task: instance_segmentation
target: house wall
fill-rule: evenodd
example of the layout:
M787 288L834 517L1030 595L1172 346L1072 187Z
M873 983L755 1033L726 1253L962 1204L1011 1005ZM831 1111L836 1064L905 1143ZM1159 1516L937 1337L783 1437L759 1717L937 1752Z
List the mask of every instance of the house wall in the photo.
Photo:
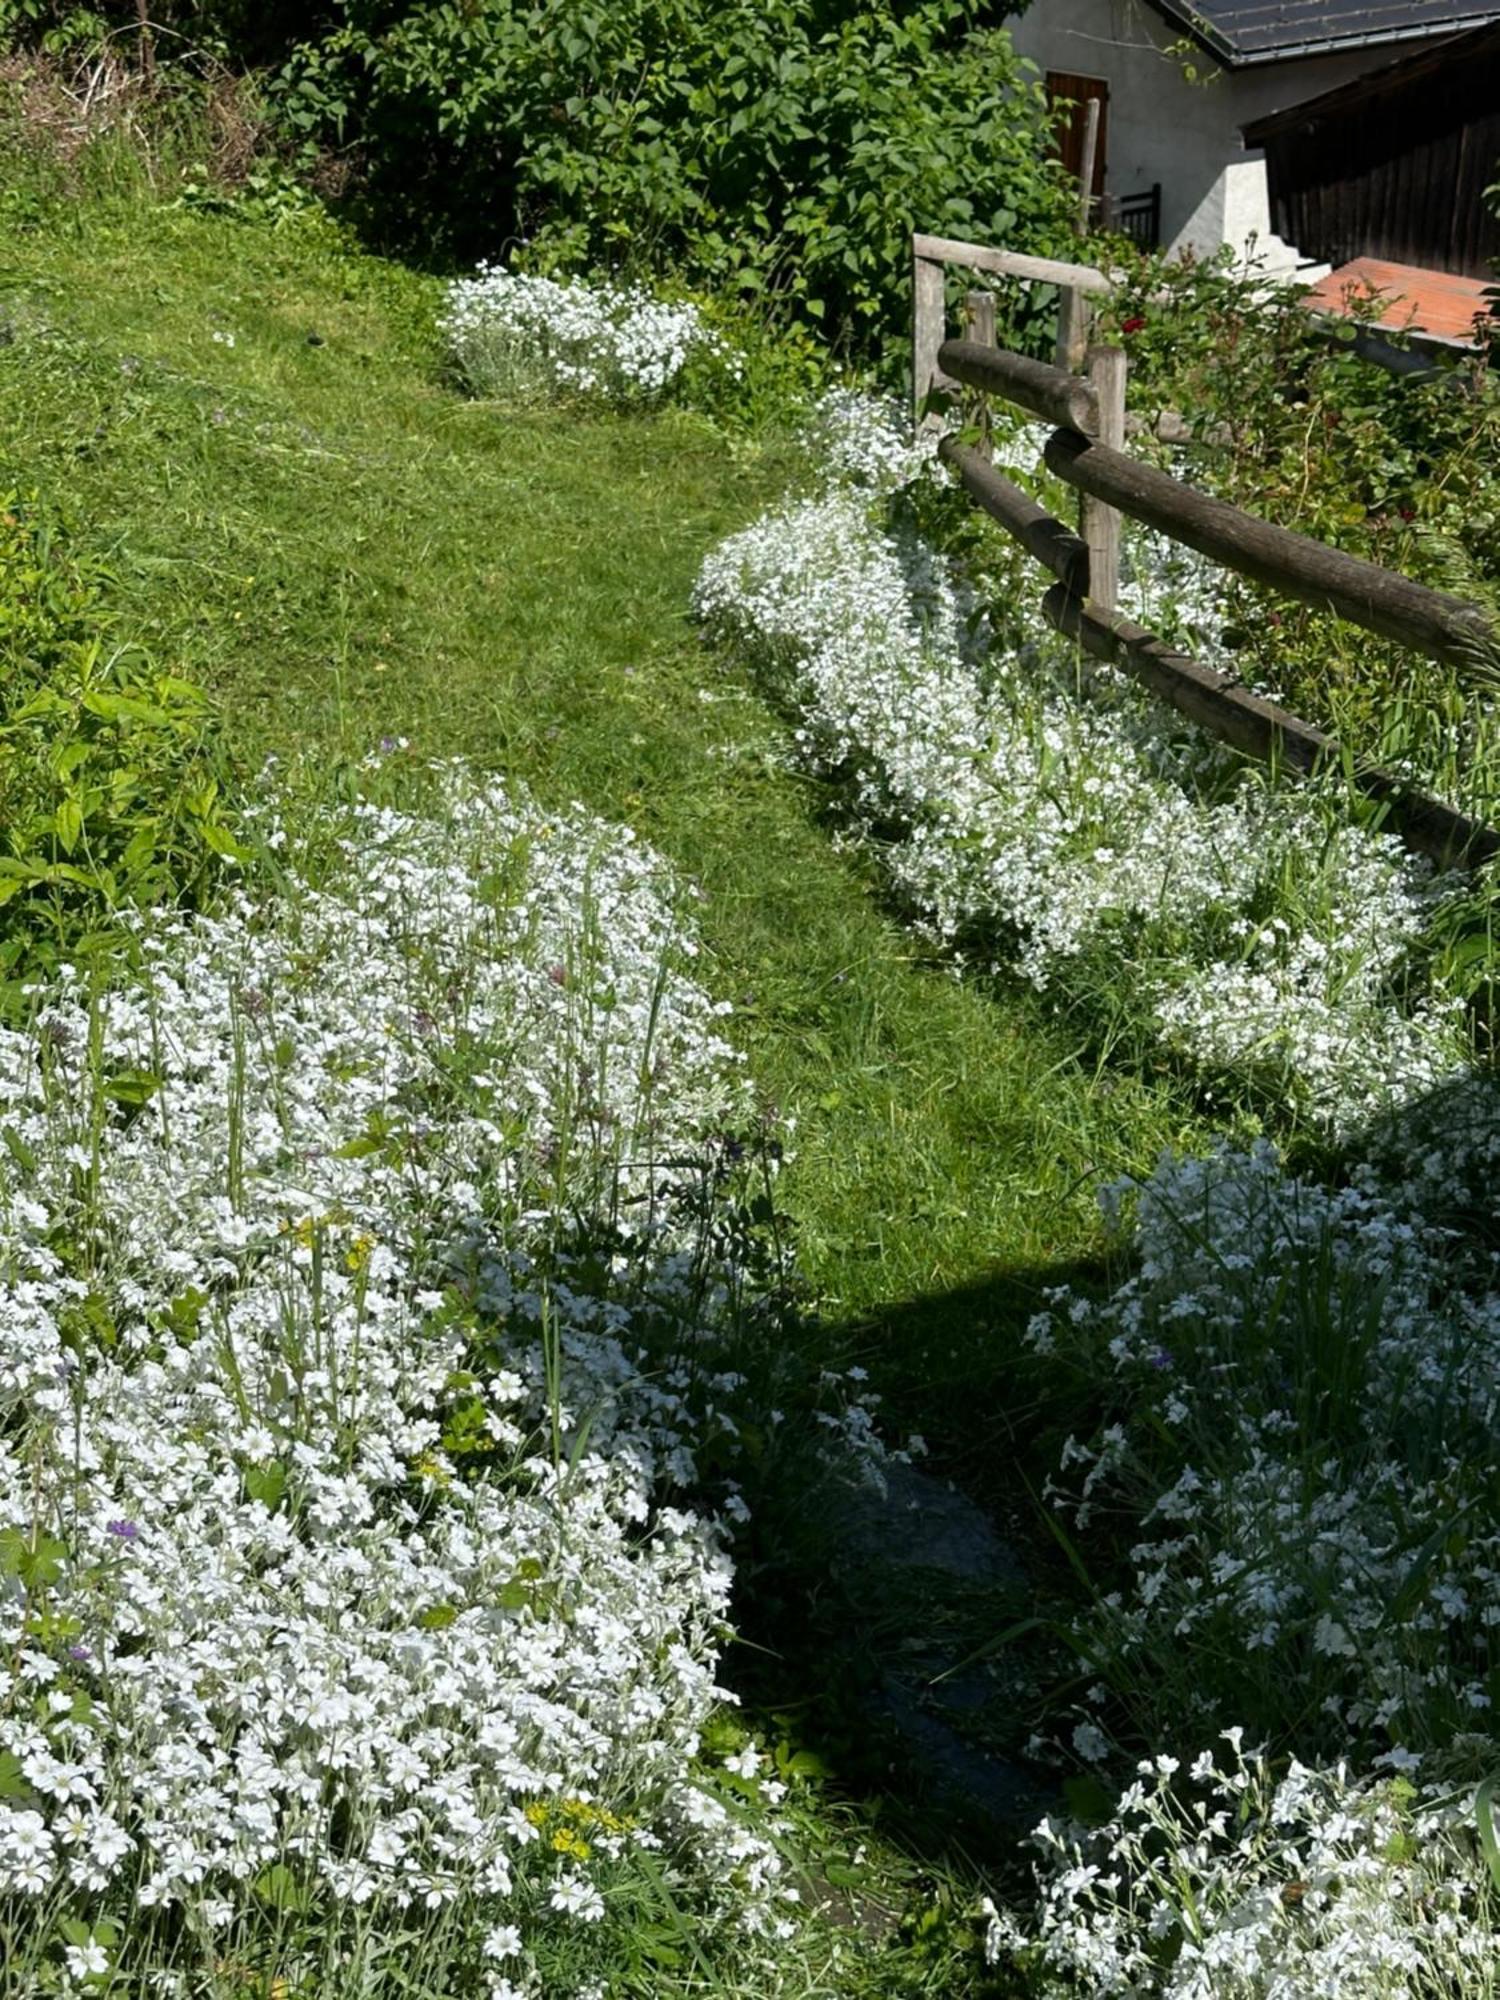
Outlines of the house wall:
M1039 68L1107 78L1110 87L1105 188L1118 196L1143 191L1159 181L1162 189L1162 245L1177 253L1210 254L1226 241L1243 257L1255 252L1272 269L1289 269L1299 261L1295 250L1272 234L1263 153L1245 149L1238 127L1246 121L1341 84L1389 59L1390 49L1368 49L1234 70L1224 69L1141 0L1034 0L1025 13L1007 22L1014 45Z

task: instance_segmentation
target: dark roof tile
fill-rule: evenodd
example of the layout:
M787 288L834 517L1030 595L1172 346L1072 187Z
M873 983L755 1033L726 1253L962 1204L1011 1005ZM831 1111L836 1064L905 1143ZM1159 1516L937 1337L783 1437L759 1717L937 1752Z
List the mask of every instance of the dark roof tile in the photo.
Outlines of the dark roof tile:
M1486 5L1477 0L1367 0L1204 0L1196 6L1188 0L1153 0L1163 14L1183 26L1231 68L1349 47L1379 45L1455 32L1500 19L1500 5Z

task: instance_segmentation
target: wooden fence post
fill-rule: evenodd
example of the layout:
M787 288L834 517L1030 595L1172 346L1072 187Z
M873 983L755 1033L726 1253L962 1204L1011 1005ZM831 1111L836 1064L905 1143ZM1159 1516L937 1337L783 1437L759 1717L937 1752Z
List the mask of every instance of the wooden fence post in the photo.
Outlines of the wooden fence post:
M938 371L937 356L945 334L945 282L943 265L924 256L913 248L913 334L912 379L914 419L919 425L924 419L924 405Z
M1056 358L1056 366L1075 374L1081 366L1088 343L1091 310L1088 299L1075 288L1066 288L1060 295ZM1092 186L1098 143L1100 106L1098 98L1089 98L1086 107L1079 182L1080 189L1075 231L1081 239L1087 236L1092 202Z
M990 348L997 347L995 295L985 290L971 290L965 296L966 339ZM981 393L975 400L979 437L977 448L985 458L993 458L993 443L990 398Z
M1122 516L1117 509L1084 494L1080 510L1080 529L1089 551L1089 599L1097 608L1111 613L1117 609ZM1087 377L1094 390L1098 408L1096 440L1114 449L1123 450L1128 359L1123 349L1098 345L1087 350Z

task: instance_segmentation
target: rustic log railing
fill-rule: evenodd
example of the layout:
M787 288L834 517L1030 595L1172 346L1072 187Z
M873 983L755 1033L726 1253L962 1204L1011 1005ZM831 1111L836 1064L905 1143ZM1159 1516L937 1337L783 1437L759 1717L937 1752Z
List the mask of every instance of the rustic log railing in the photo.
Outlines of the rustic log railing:
M1244 753L1306 772L1349 763L1333 738L1223 674L1173 650L1116 611L1121 514L1127 514L1253 580L1461 670L1500 662L1500 636L1477 606L1253 516L1125 454L1126 356L1118 348L1090 347L1085 376L995 347L993 301L970 293L967 338L945 339L942 261L1058 283L1060 272L1109 288L1103 273L919 235L913 245L917 285L913 380L924 419L934 394L961 388L1001 398L1055 426L1043 456L1050 471L1081 494L1081 533L1076 533L994 468L985 439L977 446L946 433L938 450L974 501L1059 580L1042 601L1046 618L1091 654L1129 673L1205 728ZM1500 833L1377 766L1349 770L1355 789L1386 807L1393 827L1410 847L1446 865L1480 866L1500 855Z
M1478 606L1264 520L1087 437L1076 427L1055 431L1045 449L1045 463L1059 478L1096 500L1127 513L1219 563L1275 590L1452 666L1471 667L1494 644L1495 635Z

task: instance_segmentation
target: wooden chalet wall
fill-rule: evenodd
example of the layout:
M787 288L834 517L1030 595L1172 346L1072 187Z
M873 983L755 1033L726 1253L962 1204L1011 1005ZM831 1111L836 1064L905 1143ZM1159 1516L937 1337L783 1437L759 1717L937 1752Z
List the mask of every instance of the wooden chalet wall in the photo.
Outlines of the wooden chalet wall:
M1338 265L1363 255L1486 279L1500 253L1500 224L1485 191L1500 179L1500 26L1457 37L1307 102L1250 123L1243 129L1247 144L1265 149L1273 227L1306 257Z

